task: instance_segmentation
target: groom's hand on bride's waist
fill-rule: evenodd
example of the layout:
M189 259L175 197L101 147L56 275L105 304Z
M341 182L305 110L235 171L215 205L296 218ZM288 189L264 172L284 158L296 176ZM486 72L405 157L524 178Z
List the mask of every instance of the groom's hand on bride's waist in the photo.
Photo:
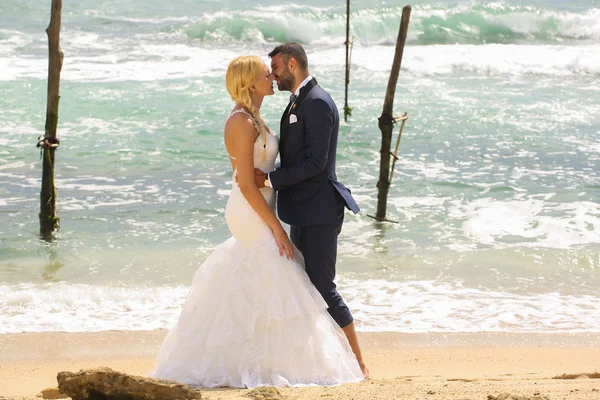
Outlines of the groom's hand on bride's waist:
M266 174L262 171L260 169L256 169L254 170L255 176L255 181L257 188L261 189L265 187L265 181L267 178L267 174Z
M267 178L267 176L264 172L259 169L255 169L254 171L255 177L255 183L257 187L258 188L260 189L266 186L264 183ZM236 173L235 178L235 182L238 183L238 177Z

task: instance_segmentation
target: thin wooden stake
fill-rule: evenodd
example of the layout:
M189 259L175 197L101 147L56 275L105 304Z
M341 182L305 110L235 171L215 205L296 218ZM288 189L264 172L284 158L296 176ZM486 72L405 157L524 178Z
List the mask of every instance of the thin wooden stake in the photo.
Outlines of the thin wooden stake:
M350 33L350 0L347 0L346 37L346 43L345 41L346 49L346 62L345 85L345 92L344 115L344 119L346 123L348 118L351 115L351 109L348 104L348 87L350 80L350 60L349 51L350 41L349 37Z
M402 60L403 52L407 36L408 27L410 19L411 6L405 6L403 9L401 22L397 40L394 59L387 88L382 114L379 119L379 127L382 133L382 142L380 152L381 155L379 180L377 184L378 190L378 198L376 218L379 221L384 221L386 216L387 204L390 183L389 179L390 173L391 142L394 123L394 119L392 115L395 92Z
M55 154L58 144L56 136L58 121L58 109L60 97L60 77L63 61L63 53L60 47L60 36L61 22L62 0L52 0L50 23L46 31L48 37L49 49L48 84L47 111L46 115L45 136L40 142L44 154L43 163L42 185L40 196L41 201L39 218L40 222L40 236L47 241L52 241L52 232L59 227L59 220L56 213L56 190L54 182L54 166Z

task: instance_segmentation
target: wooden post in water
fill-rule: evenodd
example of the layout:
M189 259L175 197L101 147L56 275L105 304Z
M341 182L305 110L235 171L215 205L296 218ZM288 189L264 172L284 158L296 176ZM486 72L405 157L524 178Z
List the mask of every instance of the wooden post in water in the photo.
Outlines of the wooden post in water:
M58 120L58 110L60 95L59 89L60 85L60 77L63 61L63 53L60 47L60 38L61 20L62 0L52 0L50 22L46 32L48 37L49 49L48 84L47 111L46 116L45 135L40 139L38 144L43 153L43 165L42 184L40 198L41 202L39 218L40 222L40 236L47 241L52 241L52 232L59 228L59 219L56 213L56 190L54 182L54 168L55 152L58 146L59 142L56 136Z
M406 40L411 10L411 6L404 6L403 10L400 27L396 45L395 54L387 89L382 113L379 119L379 127L382 133L380 171L379 180L377 184L378 190L378 197L376 217L376 221L384 221L386 216L387 202L389 187L391 147L392 133L395 121L393 115L393 105L396 87Z
M351 109L348 104L348 87L350 79L350 63L349 54L350 40L349 36L350 32L350 0L347 0L347 9L346 42L345 41L346 49L346 61L345 84L345 92L344 115L344 119L346 123L348 118L351 115Z

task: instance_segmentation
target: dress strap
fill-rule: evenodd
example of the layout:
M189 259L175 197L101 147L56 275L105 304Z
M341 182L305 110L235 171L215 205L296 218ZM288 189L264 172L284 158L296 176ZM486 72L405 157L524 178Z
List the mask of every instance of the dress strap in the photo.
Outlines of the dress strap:
M258 133L260 133L261 132L259 128L258 124L254 117L247 111L244 109L239 109L232 112L231 112L230 116L234 115L238 113L242 113L245 114L250 117L254 125L254 126Z

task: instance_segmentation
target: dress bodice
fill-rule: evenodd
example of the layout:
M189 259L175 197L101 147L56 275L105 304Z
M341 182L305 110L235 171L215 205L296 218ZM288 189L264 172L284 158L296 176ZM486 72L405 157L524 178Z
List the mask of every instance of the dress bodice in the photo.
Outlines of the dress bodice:
M243 109L239 109L232 112L231 115L238 113L242 113L248 115L252 120L256 129L259 133L259 134L254 143L254 167L259 169L266 173L273 171L275 169L274 165L278 154L279 140L275 133L268 128L266 134L261 134L257 122L250 113ZM230 158L235 159L230 154Z

